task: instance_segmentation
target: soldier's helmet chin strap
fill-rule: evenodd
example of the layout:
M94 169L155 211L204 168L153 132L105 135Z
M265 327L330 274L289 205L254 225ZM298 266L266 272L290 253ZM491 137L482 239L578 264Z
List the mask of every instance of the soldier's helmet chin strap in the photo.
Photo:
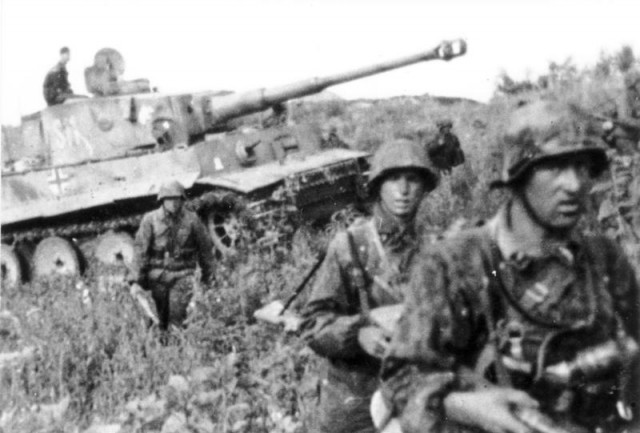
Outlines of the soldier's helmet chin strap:
M523 188L522 189L514 193L522 203L527 214L536 224L543 228L549 233L561 237L571 230L564 228L560 229L549 224L542 219L538 214L535 209L531 204Z

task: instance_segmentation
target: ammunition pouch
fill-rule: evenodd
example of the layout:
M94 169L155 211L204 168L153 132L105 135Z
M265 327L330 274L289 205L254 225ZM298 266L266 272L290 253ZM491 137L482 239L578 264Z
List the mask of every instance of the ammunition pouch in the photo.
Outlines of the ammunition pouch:
M585 426L600 426L606 431L616 431L632 418L631 410L626 399L626 387L634 386L625 374L639 354L638 343L625 333L618 336L573 352L567 359L560 361L556 358L552 363L544 363L550 344L539 345L537 357L539 365L514 358L510 353L505 354L504 350L497 353L499 359L494 359L493 367L502 369L514 387L525 390L541 403L541 409L555 418L578 421ZM559 340L554 348L563 347L562 339ZM548 336L544 342L548 343L553 339ZM585 338L584 341L594 341Z

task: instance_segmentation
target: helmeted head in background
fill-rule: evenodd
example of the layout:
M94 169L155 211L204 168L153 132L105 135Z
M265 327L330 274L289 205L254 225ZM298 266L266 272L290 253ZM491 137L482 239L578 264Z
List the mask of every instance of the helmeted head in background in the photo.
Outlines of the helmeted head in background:
M66 64L69 61L70 57L70 50L67 46L63 47L59 50L60 57L60 61L62 64Z
M164 209L168 214L174 215L180 211L186 196L184 187L176 180L171 180L162 184L157 195L157 200L161 202Z
M407 139L397 139L381 145L374 155L369 175L368 186L370 197L378 200L392 215L402 218L413 215L424 193L432 191L438 184L439 178L438 173L432 166L423 147Z
M593 179L603 173L608 167L608 160L604 149L600 144L601 140L598 125L586 116L581 109L564 102L540 100L520 107L511 115L503 140L503 167L500 179L493 182L491 187L507 187L512 191L515 202L521 204L531 219L538 225L550 230L565 230L573 228L585 210Z
M174 180L170 180L163 183L160 187L157 194L157 200L162 201L168 198L179 198L186 199L185 189L178 181Z
M441 119L436 122L436 128L437 126L438 130L442 130L446 128L451 129L453 126L453 122L449 119Z

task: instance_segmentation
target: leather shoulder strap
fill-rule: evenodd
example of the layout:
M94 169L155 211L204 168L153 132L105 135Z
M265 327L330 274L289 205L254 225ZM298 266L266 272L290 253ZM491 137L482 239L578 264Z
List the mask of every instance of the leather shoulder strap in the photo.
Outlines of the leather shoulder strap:
M500 298L499 293L502 282L499 271L499 267L501 259L501 254L497 244L491 231L487 225L479 229L483 231L479 235L480 246L482 253L484 269L483 287L480 293L480 299L489 335L488 341L480 356L476 365L477 370L486 367L493 362L495 368L496 378L499 385L507 387L512 387L512 382L511 377L502 361L499 350L496 327L497 319L497 314L500 304Z
M346 232L347 236L350 255L352 279L358 291L358 294L361 310L365 317L368 317L371 309L368 298L368 294L366 288L367 284L365 271L359 256L358 250L352 231L348 229Z

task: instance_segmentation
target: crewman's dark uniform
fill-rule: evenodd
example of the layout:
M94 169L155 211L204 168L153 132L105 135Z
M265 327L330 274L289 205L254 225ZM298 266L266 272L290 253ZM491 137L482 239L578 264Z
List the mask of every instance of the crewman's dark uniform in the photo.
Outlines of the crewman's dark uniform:
M43 85L43 92L45 100L49 106L61 104L70 96L73 94L68 78L68 73L65 65L61 63L57 63L46 75Z

